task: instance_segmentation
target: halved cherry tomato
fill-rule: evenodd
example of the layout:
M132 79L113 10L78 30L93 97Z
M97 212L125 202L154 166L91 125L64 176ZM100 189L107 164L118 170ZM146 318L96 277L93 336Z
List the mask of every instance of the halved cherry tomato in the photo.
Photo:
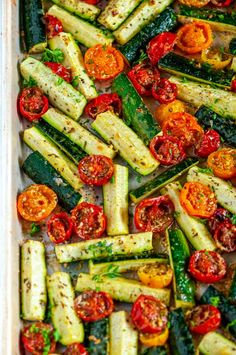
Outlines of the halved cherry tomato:
M201 305L196 307L192 310L187 312L186 317L187 322L189 325L191 332L203 335L211 331L213 331L217 329L220 325L221 321L221 314L217 307L207 304L205 305Z
M186 111L186 107L184 103L181 101L176 99L170 103L164 104L159 105L156 110L155 113L155 117L159 124L162 126L165 120L169 118L170 114L178 112L184 112Z
M201 157L204 158L208 157L208 156L219 148L221 143L220 135L214 130L213 129L209 129L204 133L203 138L200 144L200 147L196 150L196 154Z
M236 80L234 80L236 79L232 80L231 86L231 90L234 92L236 92Z
M49 107L49 103L47 97L43 94L39 88L35 87L28 87L23 89L19 96L19 109L22 116L28 120L32 122L32 121L37 120L47 111Z
M179 0L179 2L185 5L190 6L196 7L200 8L205 6L206 5L211 1L209 0Z
M222 53L218 48L210 48L212 49L207 49L202 51L201 58L204 63L208 63L210 65L214 68L219 70L223 69L229 65L232 60L232 56L226 53Z
M148 43L147 48L147 54L150 60L153 65L156 65L161 58L173 49L175 44L176 38L176 34L169 32L163 32L155 37Z
M180 202L183 207L189 215L202 218L210 218L215 212L217 208L217 201L214 193L208 186L198 182L186 182L180 193Z
M46 32L48 39L50 39L57 35L61 32L63 31L63 26L61 21L57 18L51 15L47 14L44 16L44 20L46 25Z
M55 352L56 348L56 342L54 338L53 332L53 328L50 324L46 324L42 322L38 322L31 325L24 327L22 331L21 337L25 350L35 355L39 355L44 353L44 350L46 346L50 344L50 348L48 349L48 353L51 354Z
M74 224L74 229L76 233L80 238L85 239L95 239L100 237L104 232L106 228L106 218L103 212L102 207L92 204L86 202L82 202L75 207L71 212L71 217Z
M220 224L226 221L228 222L232 222L231 221L229 217L229 213L226 209L222 208L217 208L212 217L208 219L208 226L211 233L213 235Z
M208 167L212 169L214 174L215 175L223 179L230 179L236 177L236 150L231 148L224 148L210 154L208 158L207 163Z
M209 48L212 43L213 39L212 32L210 25L207 24L202 22L192 22L194 23L187 24L180 28L178 32L177 31L177 36L176 45L184 52L185 52L189 54L194 54L200 52L205 49Z
M167 325L167 321L168 311L166 305L156 298L152 296L140 295L134 303L131 312L131 316L133 323L138 330L143 333L153 334L156 333L162 333L164 329L165 329Z
M189 265L189 271L192 276L197 280L203 283L212 283L216 282L220 280L225 276L226 272L226 263L223 257L218 253L214 251L198 250L193 253L190 258Z
M48 67L55 73L63 79L68 82L71 82L72 79L71 74L71 70L65 67L61 64L54 62L44 62L44 64Z
M152 88L152 94L155 99L158 100L159 103L164 104L169 103L175 100L177 96L177 88L176 84L172 83L167 79L165 78L161 78L159 82L155 82Z
M91 100L87 105L85 109L85 114L94 119L96 118L98 114L108 111L113 111L116 115L120 116L122 109L122 103L120 97L115 93L109 93L107 94L105 93Z
M69 345L63 353L63 355L89 355L88 351L86 349L82 344L78 343L74 343L74 344Z
M156 83L160 82L160 74L157 68L156 68L146 61L144 61L141 63L136 65L128 72L128 76L137 91L140 95L149 96L153 95L152 94L152 88L155 82Z
M230 6L233 1L234 0L211 0L212 4L213 4L218 7L226 7Z
M60 212L60 213L55 214L48 220L47 225L47 233L51 241L56 244L65 242L70 239L71 235L73 231L73 223L69 215L68 214L64 212Z
M174 165L185 159L186 155L183 148L181 141L180 141L175 137L170 136L166 136L162 135L164 136L156 136L151 140L150 145L150 150L155 159L159 161L162 165L167 166Z
M87 3L90 4L94 5L98 4L101 0L82 0L82 1Z
M161 196L154 198L146 199L142 201L136 206L134 220L136 228L141 231L150 231L160 233L162 232L173 223L174 219L173 215L174 213L174 206L168 195L163 195L165 196Z
M167 327L166 327L162 333L156 333L152 334L142 333L139 334L139 338L142 344L148 347L158 347L164 345L165 345L169 336L169 331Z
M147 264L140 267L137 272L139 278L142 283L148 286L155 288L162 288L166 287L171 283L173 275L173 272L171 268L168 264L154 263L152 264Z
M83 320L87 322L93 322L104 318L108 316L113 312L114 306L113 301L109 294L105 292L85 291L78 296L75 300L74 307L75 305L75 310L79 317Z
M203 129L196 121L195 117L185 112L178 112L170 114L168 119L164 121L162 128L164 135L168 135L177 137L182 142L184 149L192 146L197 146L197 144L202 137L204 133Z
M85 67L87 71L90 76L95 78L98 80L105 80L113 78L119 74L124 68L124 60L122 54L118 50L111 46L107 46L99 44L95 45L95 46L88 49L85 54L84 61Z
M105 184L110 180L113 175L114 171L114 168L113 161L109 158L105 156L101 155L89 155L91 156L87 156L80 161L78 167L79 175L80 177L83 182L89 185L101 186Z
M35 222L41 221L49 216L55 208L57 204L57 196L54 191L47 187L46 185L35 184L30 186L19 195L17 202L17 207L18 211L22 218L28 221Z
M229 252L228 253L236 251L236 225L234 225L229 221L223 221L217 228L214 234L214 239L218 248L225 252Z

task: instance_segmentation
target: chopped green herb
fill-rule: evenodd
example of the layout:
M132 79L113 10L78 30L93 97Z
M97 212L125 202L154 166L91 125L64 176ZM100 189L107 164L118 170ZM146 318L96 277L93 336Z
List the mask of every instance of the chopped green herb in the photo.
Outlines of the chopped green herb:
M217 295L216 297L212 297L210 298L210 302L213 306L217 307L218 306L220 302L220 299Z
M101 255L105 253L111 255L112 253L112 243L109 244L108 245L106 241L99 241L98 243L91 245L88 248L89 251L92 251L93 255L96 256L100 254L102 254Z
M41 230L41 227L38 225L34 223L31 224L31 228L30 235L32 236L37 233Z
M236 324L236 319L235 319L232 321L226 326L226 330L229 330L229 328L235 326Z
M187 78L183 76L183 78L182 76L180 80L182 81L180 82L187 83L188 81L188 79Z
M64 80L62 79L64 78L59 77L56 84L58 86L62 84Z
M79 83L79 77L77 76L75 76L72 81L71 84L73 87L77 87Z
M176 211L174 213L174 217L176 218L180 216L180 212Z
M114 183L114 175L113 175L110 180L109 182L112 184Z
M145 51L141 50L141 52L139 58L132 64L135 64L133 65L138 64L142 62L147 59L148 59L148 56Z
M202 173L208 174L211 175L213 174L213 172L211 168L202 168L198 167L198 170Z
M234 215L236 214L232 215L231 220L232 224L236 225L236 215Z
M64 53L58 48L54 50L51 50L46 48L42 56L41 60L44 62L51 62L62 63L64 59Z
M139 183L141 183L142 178L139 174L137 177L136 175L136 181Z
M35 80L30 76L28 81L25 79L24 79L22 84L23 88L30 87L38 86L37 85L37 81Z
M112 279L118 277L120 277L119 268L119 266L111 265L110 264L107 268L107 270L102 273L95 275L91 278L97 282L102 282L102 278L105 277L111 278Z
M53 332L54 339L56 342L59 341L60 337L60 335L57 329Z

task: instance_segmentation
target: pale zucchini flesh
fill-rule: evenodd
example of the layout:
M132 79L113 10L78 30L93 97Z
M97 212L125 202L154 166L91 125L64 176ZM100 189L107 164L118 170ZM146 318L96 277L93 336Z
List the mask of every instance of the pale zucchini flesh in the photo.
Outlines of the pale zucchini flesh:
M111 45L114 39L111 33L106 34L103 30L96 27L90 23L85 21L80 18L73 15L64 10L56 5L54 5L49 9L48 14L49 14L59 19L62 23L64 31L71 33L74 38L87 47L92 47L98 44L107 45Z
M47 137L43 135L41 131L35 127L30 128L25 130L23 135L23 139L26 144L34 151L38 151L60 174L75 190L79 190L83 185L82 181L80 179L77 166Z
M198 349L202 355L235 355L236 353L236 343L228 339L221 334L216 332L210 332L206 334L205 334L202 339L198 347Z
M110 111L108 111L98 115L96 119L92 124L92 126L104 139L106 141L112 144L119 153L121 157L127 161L134 170L142 175L146 175L150 174L157 168L159 164L154 158L149 150L144 144L140 138L133 132L131 128L126 125L123 120Z
M75 296L69 274L64 272L56 272L51 275L47 277L47 285L48 291L51 310L51 317L54 328L58 332L60 337L59 340L61 344L65 345L69 345L77 342L81 343L84 339L84 330L83 325L81 321L76 314L74 308L74 300Z
M71 85L65 81L60 77L54 73L53 73L51 69L38 60L31 57L29 57L20 64L20 70L23 77L28 81L30 77L36 81L38 86L48 97L51 104L59 109L75 120L78 120L81 115L86 104L86 100L84 96Z
M165 186L161 191L161 195L167 194L173 203L175 208L175 219L189 241L196 250L200 250L204 249L209 250L215 250L216 248L215 244L207 227L196 218L192 217L185 211L180 202L180 195L181 187L180 183L176 182L177 183L171 183Z
M70 12L74 13L80 17L90 21L94 21L101 11L99 8L91 4L78 0L53 0L54 3Z
M131 254L140 253L144 251L148 251L153 249L152 242L152 232L144 232L146 233L141 233L119 236L96 239L93 239L81 242L61 245L56 245L55 248L56 257L60 263L71 262L79 260L86 260L91 259L102 258L107 257L113 255L127 255Z
M122 277L113 278L103 277L101 281L96 281L92 275L84 273L80 273L77 280L76 287L76 291L82 292L89 289L94 290L100 289L98 290L103 291L109 293L112 298L116 300L124 302L133 303L141 294L154 296L163 302L167 305L169 305L170 299L170 289L160 289L148 287L137 281L132 279L120 278Z
M112 159L116 153L112 146L109 146L91 133L83 127L78 123L74 121L57 110L51 107L42 117L45 121L59 131L64 134L73 142L82 148L87 154L92 155L104 155Z
M107 224L106 231L107 229L107 234L112 236L116 235L129 234L129 225L128 202L128 168L114 163L114 174L111 180L107 184L103 185L103 196L104 212L107 218Z
M47 273L45 257L45 248L44 244L38 241L29 240L21 246L21 307L22 319L29 321L42 321L45 316L47 300L46 281L46 273Z

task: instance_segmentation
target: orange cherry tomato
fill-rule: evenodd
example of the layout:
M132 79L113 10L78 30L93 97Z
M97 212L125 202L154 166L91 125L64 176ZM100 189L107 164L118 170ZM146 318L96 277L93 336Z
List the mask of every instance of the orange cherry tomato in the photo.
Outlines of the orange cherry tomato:
M207 186L201 183L197 182L187 182L182 189L180 195L180 202L183 207L189 215L202 218L210 218L215 212L217 208L217 201L214 192Z
M29 187L19 195L17 203L17 207L18 211L22 218L28 221L35 222L41 221L49 216L55 208L57 204L57 196L54 191L45 185L35 184Z
M118 50L111 46L106 46L99 44L90 48L86 51L84 59L85 67L89 75L99 80L105 80L113 78L121 72L124 68L124 62L122 54Z
M185 112L186 110L185 104L181 101L176 99L170 103L164 104L159 105L156 110L155 113L155 117L159 124L162 126L165 120L169 117L171 113L181 112Z
M187 24L180 28L178 32L177 33L177 39L176 43L179 48L184 52L188 53L189 54L193 54L198 53L205 49L209 48L212 43L213 39L212 32L210 25L206 24L202 22L192 22L194 23Z
M208 167L212 169L214 174L218 177L224 179L230 179L236 177L236 149L228 148L224 148L222 149L214 152L209 155L207 162Z
M166 287L171 283L173 275L173 272L171 268L168 264L155 263L153 264L147 264L143 266L140 267L137 272L139 278L142 283L150 287L157 288L162 288Z
M179 0L180 3L188 6L196 7L200 8L205 6L211 1L209 0Z
M161 333L152 334L144 333L140 333L139 339L142 344L148 347L156 347L160 346L165 345L169 336L169 331L167 327L166 327L164 331Z

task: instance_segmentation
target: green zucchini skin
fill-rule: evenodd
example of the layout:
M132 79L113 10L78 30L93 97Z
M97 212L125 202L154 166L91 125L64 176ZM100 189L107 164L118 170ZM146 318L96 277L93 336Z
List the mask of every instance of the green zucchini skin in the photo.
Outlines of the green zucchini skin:
M36 183L45 184L54 190L57 195L60 202L63 207L69 212L78 204L82 197L79 193L72 188L68 183L56 170L41 154L36 151L28 156L24 162L22 167L24 172Z
M227 328L231 334L235 337L236 337L236 306L230 303L228 299L220 292L213 287L214 286L209 286L200 299L200 303L203 304L211 304L216 305L219 310L220 310L222 318L222 324L227 327Z
M123 255L115 255L107 256L106 258L102 257L98 257L94 259L92 259L94 264L99 263L99 264L101 263L117 261L126 261L134 259L135 260L143 259L148 258L165 258L166 256L162 254L156 254L153 249L150 251L146 251L139 253L135 254Z
M36 127L52 140L62 151L67 154L67 156L77 164L83 158L87 155L83 150L79 148L79 146L74 143L68 138L63 134L50 125L45 121L39 121L36 125Z
M146 26L127 43L124 45L119 47L119 49L126 59L131 63L137 59L139 55L141 49L145 47L151 39L160 33L173 30L177 24L177 16L172 8L168 8L155 18L155 20Z
M171 52L166 55L160 59L158 65L160 69L179 76L185 76L188 78L202 82L216 85L217 86L226 88L230 89L232 79L235 75L234 71L230 70L225 71L223 70L216 70L211 68L211 66L202 64L194 60L190 60L187 58L177 54L173 52Z
M158 347L147 348L143 353L142 351L141 355L168 355L168 353L166 347L162 346Z
M21 0L22 18L21 20L23 23L24 39L26 48L29 53L41 53L46 48L47 44L45 31L45 27L42 20L43 15L42 2L41 0Z
M229 298L230 302L235 303L236 303L236 270L234 270L233 278L232 281L229 292Z
M90 355L107 355L108 353L109 341L109 322L108 318L104 318L100 320L97 320L99 321L89 323L86 332L88 335L88 339L84 340L88 345Z
M167 170L156 177L154 179L150 180L140 187L134 190L130 191L130 197L133 202L137 203L141 201L143 199L151 195L155 192L163 187L167 184L178 178L183 174L190 168L195 165L199 162L197 158L188 158L183 161Z
M229 53L233 54L231 55L236 55L236 38L234 38L230 41L229 46Z
M221 136L224 140L225 143L230 145L234 147L236 147L236 125L234 120L226 119L209 108L205 106L201 106L195 114L195 118L196 117L200 123L200 124L207 128L211 128L217 131Z
M169 315L170 326L169 330L170 334L169 339L171 351L171 354L176 355L195 355L195 351L192 336L185 321L184 314L182 308L178 308L170 312Z
M143 141L147 146L151 139L160 132L160 128L158 126L156 121L138 93L131 82L125 74L121 72L114 80L112 84L112 91L117 93L121 97L122 101L122 109L126 124L131 126L136 133Z

